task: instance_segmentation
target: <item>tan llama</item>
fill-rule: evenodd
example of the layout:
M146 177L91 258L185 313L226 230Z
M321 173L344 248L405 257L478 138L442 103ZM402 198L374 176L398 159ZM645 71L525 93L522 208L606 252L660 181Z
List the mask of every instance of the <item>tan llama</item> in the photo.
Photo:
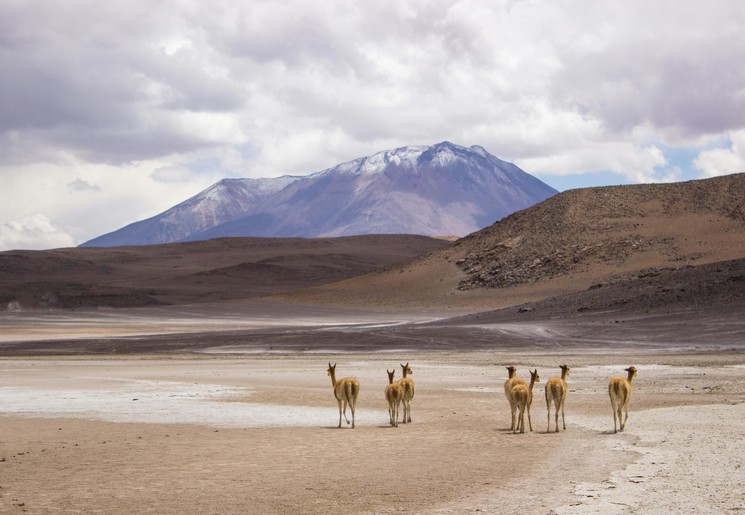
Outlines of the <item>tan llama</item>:
M395 368L392 372L387 370L389 381L385 388L385 395L389 408L389 417L391 426L398 427L400 406L404 395L404 391L402 386L398 382L394 382L393 380L395 373Z
M411 401L413 400L415 393L415 384L413 380L406 375L413 374L413 372L408 363L405 365L401 364L403 377L398 383L400 384L403 389L403 396L402 400L403 408L403 416L401 420L403 424L412 422L411 415Z
M532 432L532 424L530 416L530 410L533 398L533 389L536 382L541 382L536 368L534 371L530 371L531 377L530 384L518 383L512 388L512 395L519 414L519 432L524 434L524 415L527 410L530 431ZM513 433L517 431L517 428L513 428Z
M331 378L334 394L338 404L339 410L339 423L337 427L341 429L342 412L347 423L350 423L346 413L347 404L350 407L352 416L351 427L355 429L355 409L356 401L360 388L360 384L355 378L347 377L337 381L335 373L336 364L332 365L329 363L327 373Z
M510 430L516 431L517 426L517 407L512 394L513 388L518 384L522 384L528 386L524 379L515 375L517 369L511 365L506 367L508 374L508 378L504 384L505 395L510 405L511 415L511 423Z
M614 416L614 433L617 433L617 424L620 423L620 431L624 430L628 417L628 406L632 392L632 381L637 373L637 369L633 366L625 369L627 373L627 378L621 377L612 377L609 381L609 394ZM625 417L621 416L624 411Z
M561 411L563 429L566 430L564 411L564 407L568 390L566 379L569 373L570 369L567 365L561 365L561 377L553 377L548 380L545 387L545 394L548 416L548 422L547 433L550 432L551 404L553 402L555 409L555 420L556 432L559 432L558 419L559 411Z

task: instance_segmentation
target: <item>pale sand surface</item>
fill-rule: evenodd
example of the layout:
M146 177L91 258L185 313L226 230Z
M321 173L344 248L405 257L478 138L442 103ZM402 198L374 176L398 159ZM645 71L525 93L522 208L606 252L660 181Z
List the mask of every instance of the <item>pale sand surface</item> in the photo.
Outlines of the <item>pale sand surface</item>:
M419 351L404 355L397 353L265 356L172 356L49 358L7 358L0 360L0 513L589 513L733 513L745 508L745 356L700 354L565 355ZM535 365L541 374L532 411L533 433L514 436L509 430L509 410L503 391L506 364L515 364L523 377ZM410 361L417 385L410 424L390 428L384 396L385 370ZM567 432L547 434L543 385L563 361L572 367L566 412ZM356 429L337 429L338 413L326 371L328 361L336 362L339 376L355 375L361 383ZM626 433L614 434L606 381L632 363L639 368Z
M132 308L71 311L39 310L20 311L16 312L0 311L0 342L43 341L54 341L72 339L130 337L153 335L182 334L222 331L249 330L280 327L327 326L340 326L365 323L372 324L379 323L390 324L426 321L442 316L442 310L414 312L410 309L404 311L360 309L339 307L288 306L282 305L278 314L278 308L270 302L257 303L245 302L241 303L222 303L213 308L208 305L190 306L171 306L156 308Z

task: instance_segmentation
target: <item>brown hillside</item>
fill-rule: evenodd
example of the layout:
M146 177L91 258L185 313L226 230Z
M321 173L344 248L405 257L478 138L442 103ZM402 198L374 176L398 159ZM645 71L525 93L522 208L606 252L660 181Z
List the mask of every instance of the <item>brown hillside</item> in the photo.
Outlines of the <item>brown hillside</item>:
M501 307L587 289L593 284L613 282L636 276L641 271L687 267L745 257L745 173L711 179L678 183L589 188L561 193L533 207L514 214L445 248L385 271L296 294L295 299L318 302L366 302L384 304L461 307Z
M707 263L745 256L745 174L740 174L713 179L681 183L622 186L572 190L558 195L532 208L515 214L486 229L465 238L458 243L463 257L457 263L469 277L460 284L461 289L510 286L552 279L569 274L589 274L596 276L632 271L650 267L665 267Z
M69 248L44 251L0 251L0 309L105 307L123 307L204 302L249 298L336 281L366 273L392 263L447 245L446 241L413 235L371 235L345 238L226 238L178 244L105 248Z

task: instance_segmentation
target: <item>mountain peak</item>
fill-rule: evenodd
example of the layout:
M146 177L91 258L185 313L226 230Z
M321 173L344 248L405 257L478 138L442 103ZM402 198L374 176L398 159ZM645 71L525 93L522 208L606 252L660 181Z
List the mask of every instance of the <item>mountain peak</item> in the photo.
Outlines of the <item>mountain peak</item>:
M297 237L346 236L367 234L402 233L436 236L462 236L474 232L515 211L526 208L553 195L556 191L512 164L500 160L479 146L465 147L444 141L431 146L405 146L363 157L305 176L285 176L269 179L224 179L197 195L163 213L87 242L82 246L109 246L165 243L231 236Z

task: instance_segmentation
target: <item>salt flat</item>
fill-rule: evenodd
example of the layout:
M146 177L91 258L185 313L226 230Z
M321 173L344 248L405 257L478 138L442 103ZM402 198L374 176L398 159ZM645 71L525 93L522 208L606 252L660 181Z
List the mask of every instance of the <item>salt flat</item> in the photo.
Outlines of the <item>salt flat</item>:
M566 414L568 431L549 435L542 386L560 365L553 355L420 352L407 354L417 386L410 424L390 428L383 393L385 369L398 368L403 356L393 353L274 356L269 355L6 358L0 361L0 512L23 508L34 513L82 511L179 513L214 512L376 512L457 513L517 511L527 513L647 513L661 507L665 511L729 512L745 508L740 471L745 463L741 436L745 430L745 358L741 355L565 355L560 358L571 366ZM536 366L541 376L532 410L533 433L513 435L508 429L510 412L502 391L506 364L515 364L523 375ZM613 434L606 379L632 363L639 368L626 433ZM325 370L329 361L337 362L339 375L355 375L361 383L356 429L336 429L338 411ZM390 470L415 480L409 489L390 488Z

